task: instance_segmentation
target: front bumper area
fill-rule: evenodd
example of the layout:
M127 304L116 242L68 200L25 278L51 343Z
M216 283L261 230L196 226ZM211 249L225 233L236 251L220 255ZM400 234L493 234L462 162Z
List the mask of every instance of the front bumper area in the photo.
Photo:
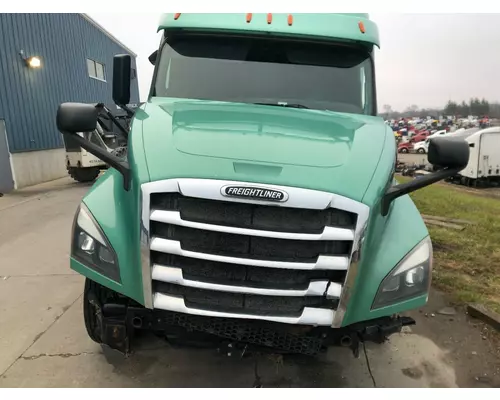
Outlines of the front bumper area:
M171 343L192 346L212 347L222 351L229 355L241 355L245 353L260 352L309 355L314 356L332 346L341 346L351 348L355 356L359 355L359 344L368 341L382 343L391 335L401 331L403 326L415 324L414 320L407 317L385 317L359 323L346 327L335 329L328 327L298 326L265 321L230 318L218 318L185 314L176 312L119 304L106 304L101 306L99 314L101 331L101 342L106 345L125 354L129 354L134 348L134 333L138 330L145 330L153 332L165 338Z

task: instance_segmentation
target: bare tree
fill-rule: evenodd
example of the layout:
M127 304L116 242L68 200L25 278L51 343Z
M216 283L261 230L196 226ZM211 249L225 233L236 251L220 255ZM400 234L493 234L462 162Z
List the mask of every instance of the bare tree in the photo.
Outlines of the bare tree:
M391 106L387 104L383 105L383 107L384 111L382 115L387 119L391 118L394 112L393 111Z

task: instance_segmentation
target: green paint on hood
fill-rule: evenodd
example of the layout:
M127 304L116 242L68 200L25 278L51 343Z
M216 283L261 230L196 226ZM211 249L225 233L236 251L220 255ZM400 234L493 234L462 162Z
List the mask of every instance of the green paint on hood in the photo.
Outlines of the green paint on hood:
M386 126L380 118L350 114L235 103L154 98L137 117L133 127L133 135L139 134L142 126L144 152L151 181L173 178L200 178L233 180L291 186L334 192L356 200L361 201L369 185L380 158L386 138Z

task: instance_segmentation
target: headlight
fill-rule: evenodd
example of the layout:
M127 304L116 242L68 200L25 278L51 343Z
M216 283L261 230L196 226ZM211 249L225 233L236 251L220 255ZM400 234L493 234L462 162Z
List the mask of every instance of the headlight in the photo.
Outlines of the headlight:
M117 282L121 281L118 264L118 260L116 254L107 240L101 229L86 206L82 203L75 218L73 230L72 251L72 256L83 264L101 274Z
M428 292L431 281L433 252L430 237L427 237L411 251L402 260L383 281L379 288L373 304L372 309L379 308L419 296Z

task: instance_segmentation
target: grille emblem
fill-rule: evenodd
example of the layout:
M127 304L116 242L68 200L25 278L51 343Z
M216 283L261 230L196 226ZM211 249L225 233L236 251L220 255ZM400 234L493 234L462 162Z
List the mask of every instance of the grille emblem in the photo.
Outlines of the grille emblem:
M284 202L288 200L288 195L285 191L263 188L258 187L242 186L225 186L221 188L221 195L228 197L233 197L250 199L257 200L261 200L277 202Z

